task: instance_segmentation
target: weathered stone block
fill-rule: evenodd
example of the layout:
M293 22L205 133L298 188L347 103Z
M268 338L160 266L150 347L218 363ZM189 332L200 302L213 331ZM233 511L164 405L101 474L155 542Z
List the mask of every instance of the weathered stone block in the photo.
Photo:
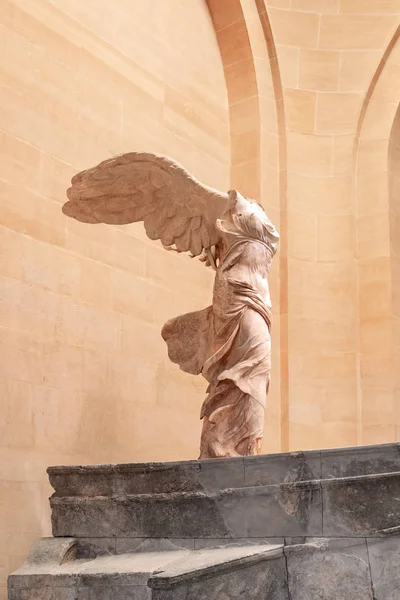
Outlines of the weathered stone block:
M295 536L308 535L314 536L322 535L322 514L321 493L319 484L311 482L249 488L243 490L242 508L245 522L245 537Z
M373 539L367 540L371 573L374 592L374 600L397 600L400 596L400 539L398 538Z
M128 496L105 498L53 498L51 502L53 533L56 536L93 537L109 537L113 535L120 537L187 537L191 538L202 537L234 537L215 496L208 496L203 493L184 494Z
M186 598L203 597L218 600L222 597L236 598L236 588L253 594L253 584L256 595L250 598L264 598L256 592L265 588L281 590L282 580L271 579L272 566L279 558L283 561L283 545L243 545L235 544L221 548L195 550L178 549L169 542L158 540L158 550L149 547L149 540L144 540L136 553L82 558L71 554L68 561L54 559L58 551L50 552L50 560L46 562L44 553L32 552L32 561L28 561L9 579L9 600L115 600L151 600L152 594L151 589L176 590L175 599L185 589ZM81 540L67 540L71 547L79 546ZM59 539L58 546L67 545L67 541ZM148 585L149 580L153 581L152 587ZM44 539L42 545L49 546ZM244 580L249 584L244 588ZM233 585L235 576L238 582ZM271 577L267 579L267 570Z
M254 546L252 551L250 547L231 546L202 552L192 553L182 560L168 565L164 571L151 577L148 584L153 590L153 600L202 600L220 600L224 598L231 600L246 598L254 600L288 600L285 572L285 564L280 547Z
M85 588L90 590L89 600L151 600L151 590L146 586L136 586L132 587L128 586L92 586L89 588Z
M200 468L198 472L198 476L202 489L209 491L218 491L222 489L237 488L241 488L245 486L245 476L244 459L241 457L236 457L228 460L224 459L206 459L198 461Z
M55 490L55 496L82 496L86 497L101 496L108 496L116 494L161 494L182 492L215 491L226 488L244 487L244 471L243 458L239 457L228 460L220 459L163 463L147 463L112 465L96 465L84 467L50 467L48 471L50 482Z
M394 502L394 498L400 497L400 473L372 475L356 478L338 479L322 481L324 516L324 526L323 536L334 537L354 535L359 536L375 535L397 527L400 523L400 507L398 502Z
M21 588L17 590L12 588L9 583L9 592L8 596L9 600L89 600L88 596L80 596L77 589L73 587L55 587L52 585L35 588Z
M400 470L400 444L391 443L374 446L347 448L327 450L321 451L322 470L321 475L321 479L330 478L347 477L395 472Z
M225 490L218 493L185 493L84 498L78 496L62 498L53 497L51 501L53 530L54 536L96 537L109 537L114 535L120 538L130 537L151 538L228 538L275 537L322 534L322 510L319 484L312 482L297 483Z
M184 492L217 491L224 489L250 487L311 480L384 473L397 471L400 465L400 444L384 444L383 445L329 450L298 452L235 458L163 463L144 463L130 464L52 467L48 469L50 481L55 490L55 497L81 496L85 497L118 495L161 494Z
M209 579L183 583L171 589L157 589L153 590L152 600L240 600L244 599L259 600L289 600L286 583L284 558L243 569L227 574L223 574Z
M355 542L351 540L330 543L325 540L315 540L314 542L286 548L285 552L287 557L289 590L291 598L295 600L373 600L373 595L365 542Z
M320 479L321 475L321 451L310 451L308 452L300 452L259 456L246 457L243 459L245 476L245 486L254 486L305 481Z

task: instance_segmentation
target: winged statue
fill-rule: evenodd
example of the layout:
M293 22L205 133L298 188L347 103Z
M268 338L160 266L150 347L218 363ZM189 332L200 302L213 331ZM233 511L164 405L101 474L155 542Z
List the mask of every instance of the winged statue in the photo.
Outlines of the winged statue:
M167 345L169 358L185 372L203 376L208 382L207 395L201 409L202 429L199 458L231 457L259 454L263 435L264 415L270 379L271 353L271 303L268 282L268 273L279 242L279 234L258 202L246 198L235 190L224 193L202 184L185 169L169 158L148 153L131 152L109 159L74 176L67 192L68 201L63 206L63 214L85 223L126 224L143 221L147 236L152 240L160 240L165 249L188 253L216 271L212 306L168 320L161 331Z

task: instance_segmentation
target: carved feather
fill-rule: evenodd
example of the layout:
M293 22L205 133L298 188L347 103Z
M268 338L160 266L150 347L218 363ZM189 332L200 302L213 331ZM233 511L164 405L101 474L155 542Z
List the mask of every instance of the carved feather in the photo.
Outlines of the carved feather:
M194 255L199 255L203 250L217 244L221 236L216 226L216 220L224 214L229 203L228 194L217 191L201 183L180 165L168 158L147 153L128 153L104 161L92 168L79 173L72 178L71 186L67 191L68 200L63 207L63 211L66 215L86 223L126 224L144 220L146 232L151 239L161 239L164 246L174 246L181 252L189 251Z

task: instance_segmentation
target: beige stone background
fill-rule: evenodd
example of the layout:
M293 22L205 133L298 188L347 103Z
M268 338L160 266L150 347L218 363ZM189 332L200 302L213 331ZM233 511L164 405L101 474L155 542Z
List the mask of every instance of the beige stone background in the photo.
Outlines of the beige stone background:
M65 218L60 211L70 176L102 159L128 150L149 151L171 155L209 185L226 190L231 186L262 201L283 237L270 279L274 306L272 386L266 418L264 452L397 441L400 424L400 156L400 0L57 0L0 0L0 600L6 599L6 575L23 561L33 539L50 533L46 468L49 464L187 459L197 457L200 424L197 414L206 389L201 379L186 375L169 363L159 331L165 319L209 304L213 275L198 262L167 253L146 238L140 226L114 227L81 225Z

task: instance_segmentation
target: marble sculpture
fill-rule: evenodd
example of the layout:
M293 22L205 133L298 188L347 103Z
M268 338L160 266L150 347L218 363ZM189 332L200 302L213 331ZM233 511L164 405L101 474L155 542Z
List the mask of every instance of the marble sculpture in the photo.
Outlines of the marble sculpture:
M105 161L74 176L62 212L84 223L126 224L142 221L149 239L161 241L165 249L189 253L216 271L212 305L202 310L171 319L163 327L162 336L167 343L169 358L187 373L200 374L208 381L207 395L201 410L202 428L200 458L228 457L259 454L263 432L264 414L270 379L271 343L271 305L268 282L268 273L279 242L279 234L258 202L244 197L235 190L223 193L202 184L180 165L168 158L147 153L128 153Z

